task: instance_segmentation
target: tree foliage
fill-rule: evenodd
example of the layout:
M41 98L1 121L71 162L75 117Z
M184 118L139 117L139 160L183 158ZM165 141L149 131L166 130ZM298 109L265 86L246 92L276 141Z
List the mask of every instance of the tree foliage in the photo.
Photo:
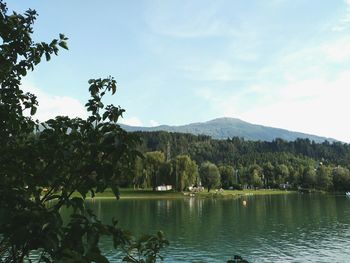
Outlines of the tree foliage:
M232 166L235 171L235 179L239 185L227 180L225 171L220 168L221 180L222 187L255 187L276 188L286 185L295 189L299 187L307 187L320 189L322 190L349 191L350 187L347 183L341 184L335 181L340 178L335 177L338 167L346 169L350 169L350 145L338 142L331 143L327 142L321 143L315 143L307 139L298 139L295 141L289 142L278 139L272 142L254 141L248 141L238 138L232 138L225 140L216 140L204 135L198 135L163 132L134 132L141 138L142 142L138 149L142 152L155 151L161 151L171 156L173 160L179 155L187 155L199 165L207 161L213 163L219 167ZM261 167L252 174L252 168L257 166Z
M221 165L217 168L219 168L220 178L222 188L226 189L231 186L238 183L237 182L235 176L235 172L233 166L229 165Z
M344 191L349 191L350 187L350 173L349 169L342 167L336 167L333 172L333 183L335 188Z
M253 186L258 188L263 186L263 182L262 179L263 175L263 171L261 167L259 165L255 164L251 165L250 165L248 169L248 178L249 184Z
M102 192L109 186L119 199L118 186L122 178L132 171L130 166L139 154L135 147L139 141L135 135L128 134L116 124L124 109L110 105L104 106L102 99L106 93L116 93L116 81L110 77L103 79L89 79L90 100L85 105L90 116L85 120L79 118L71 119L62 115L41 124L33 119L38 105L35 94L23 93L20 86L22 78L44 59L50 60L52 55L57 55L60 47L67 49L66 37L62 34L49 43L40 42L36 43L32 40L33 24L37 15L33 9L22 14L15 13L9 14L5 3L0 0L0 35L2 42L0 49L0 176L0 262L24 262L35 250L38 256L38 261L51 262L109 262L101 252L98 246L100 236L108 236L112 238L114 247L122 249L126 254L124 262L155 262L159 255L159 250L167 244L161 231L156 235L145 236L137 240L126 231L118 227L116 219L109 225L102 224L93 213L85 208L84 201L87 195L94 196L96 192ZM64 225L59 211L62 206L72 207L73 212L68 223ZM73 193L79 193L78 197L73 197Z
M147 152L145 155L145 164L146 170L145 168L146 175L152 187L154 191L158 185L160 180L158 180L160 176L160 172L163 164L165 160L165 155L160 151L156 151L152 152Z
M200 170L199 171L202 185L208 188L208 192L213 188L214 188L220 185L220 175L219 170L215 164L209 162L205 162L200 166Z
M176 181L176 190L180 191L184 190L190 186L198 183L198 167L196 163L187 155L179 155L175 158L174 165L174 170Z

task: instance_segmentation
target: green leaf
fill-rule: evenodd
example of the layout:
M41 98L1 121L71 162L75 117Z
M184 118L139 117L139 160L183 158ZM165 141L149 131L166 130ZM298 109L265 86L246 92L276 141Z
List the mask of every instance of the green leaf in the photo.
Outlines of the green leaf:
M66 42L64 41L60 41L59 44L59 46L67 50L68 50L68 47Z
M51 55L47 52L45 54L46 57L46 61L49 61L51 59Z
M60 198L62 196L58 195L53 195L48 197L44 200L47 201L48 201Z
M35 115L36 111L37 111L37 107L33 106L32 107L30 113L30 115L33 115L31 116Z

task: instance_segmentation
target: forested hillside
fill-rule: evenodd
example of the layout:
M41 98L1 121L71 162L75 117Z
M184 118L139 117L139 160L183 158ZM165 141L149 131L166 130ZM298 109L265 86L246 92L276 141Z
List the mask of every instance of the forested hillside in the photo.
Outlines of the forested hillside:
M201 176L192 175L199 172L201 166L209 163L217 166L220 172L220 182L215 186L227 187L231 186L238 187L268 187L277 188L286 183L286 187L295 188L299 187L329 190L346 190L350 188L350 145L339 142L331 142L316 143L307 139L298 139L290 142L278 139L271 142L261 141L249 141L236 137L225 140L215 140L208 136L163 132L135 132L141 139L140 151L145 154L145 158L139 161L135 170L133 182L137 185L154 186L161 184L174 184L180 190L192 184L196 184ZM185 182L181 182L180 188L177 183L181 176L185 176ZM185 171L185 167L187 162L193 172ZM185 174L189 174L192 179L188 180ZM130 179L123 184L131 184Z
M296 158L310 158L316 161L321 161L326 164L340 165L348 167L350 164L350 145L345 143L337 142L331 143L327 141L320 143L316 143L307 139L298 139L294 141L287 141L280 139L276 139L271 142L263 141L251 141L236 137L225 140L215 140L208 136L163 132L134 132L143 139L141 148L142 152L160 150L172 156L183 154L188 154L195 160L200 163L206 160L209 160L215 163L236 164L246 165L252 162L260 163L262 161L269 160L271 154L277 162L281 155L290 155Z

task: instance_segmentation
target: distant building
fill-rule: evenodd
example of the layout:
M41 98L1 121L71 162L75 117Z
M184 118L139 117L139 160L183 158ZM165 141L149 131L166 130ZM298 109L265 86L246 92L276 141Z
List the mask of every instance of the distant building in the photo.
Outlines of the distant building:
M156 187L156 191L165 191L172 190L172 185L161 185L163 186L158 186Z

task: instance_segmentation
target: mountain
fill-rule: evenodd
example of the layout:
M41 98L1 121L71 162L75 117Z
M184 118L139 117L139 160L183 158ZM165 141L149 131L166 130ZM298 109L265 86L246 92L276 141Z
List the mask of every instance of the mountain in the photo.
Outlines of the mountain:
M236 118L218 118L205 122L194 123L178 126L172 126L164 125L153 127L140 127L124 125L121 125L124 129L131 132L134 131L162 131L173 132L207 135L215 139L225 139L233 137L240 137L249 140L271 141L277 138L280 138L287 141L293 141L299 138L308 139L319 143L327 140L331 142L337 141L335 139L297 132L287 130L278 128L275 128L259 125L249 123Z

